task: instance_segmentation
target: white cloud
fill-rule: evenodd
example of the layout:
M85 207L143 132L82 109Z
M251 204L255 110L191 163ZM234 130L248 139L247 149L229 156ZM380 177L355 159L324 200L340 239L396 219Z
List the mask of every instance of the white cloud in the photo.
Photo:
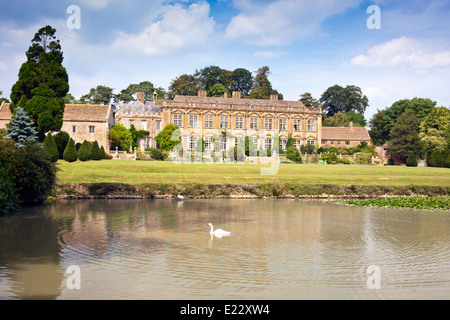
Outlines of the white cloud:
M166 7L160 20L152 23L138 34L130 34L120 33L117 40L113 46L113 49L120 50L136 51L147 55L154 56L170 52L181 48L203 44L207 41L209 36L214 30L214 20L209 16L210 10L209 4L205 2L191 4L187 9L180 4L177 4Z
M357 6L361 1L355 0L346 0L340 1L338 5L335 0L319 0L315 1L297 0L279 0L270 3L252 0L234 2L235 6L243 12L232 18L226 29L226 36L230 38L241 38L249 43L263 45L279 45L288 44L300 39L308 37L312 35L319 30L322 23L329 17L339 13L343 12L349 8Z
M253 54L255 57L269 59L279 58L286 54L282 51L264 50L260 50L258 51L257 51Z
M450 51L442 51L434 52L418 41L412 38L406 37L401 37L376 46L368 50L366 54L362 54L352 58L350 62L346 65L372 68L400 66L402 65L408 68L419 70L437 67L441 67L450 66Z

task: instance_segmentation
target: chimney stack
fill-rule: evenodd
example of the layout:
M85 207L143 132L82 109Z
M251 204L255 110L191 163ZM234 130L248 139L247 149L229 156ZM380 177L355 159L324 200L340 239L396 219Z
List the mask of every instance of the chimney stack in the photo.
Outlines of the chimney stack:
M270 100L273 101L278 101L278 94L271 94L270 96Z
M227 98L227 92L224 92L223 98Z
M206 97L207 95L207 94L206 90L199 90L198 93L198 97Z
M239 91L233 91L232 94L232 98L235 99L240 99L241 97L241 92Z
M137 94L137 100L143 104L145 104L145 93L142 91L138 91Z

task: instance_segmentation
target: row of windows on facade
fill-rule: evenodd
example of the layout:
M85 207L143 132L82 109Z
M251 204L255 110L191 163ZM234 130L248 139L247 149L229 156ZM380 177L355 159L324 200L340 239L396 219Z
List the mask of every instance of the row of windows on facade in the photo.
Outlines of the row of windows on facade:
M334 145L335 141L327 141L325 140L321 142L323 143L321 144L326 145ZM350 145L350 141L342 141L346 144L344 145ZM336 141L336 145L341 145L341 141Z
M206 104L204 103L197 104L193 102L189 102L188 105L188 106L193 107L200 106L198 107L206 106ZM239 106L231 104L229 105L222 105L223 107L227 107L235 109ZM256 106L254 105L247 105L249 106L244 106L250 109L256 109ZM207 106L214 108L218 105L214 103L211 103ZM275 106L267 106L267 109L270 110L275 110ZM288 106L287 109L288 111L297 109L295 108L297 107L292 107Z
M147 130L147 121L145 120L141 120L141 125L140 130ZM161 122L162 121L158 120L156 122L156 129L157 131L161 130ZM130 119L129 122L130 127L132 126L130 125L135 125L135 123L134 119Z
M89 126L89 133L95 133L95 126ZM75 133L77 132L77 126L72 126L72 132Z
M204 141L204 146L205 150L214 150L215 148L214 143L214 139L211 137L206 137L202 140ZM273 146L273 138L265 138L264 141L263 146L265 150L272 150ZM198 140L196 137L190 137L189 144L189 150L195 150L197 146ZM227 150L229 145L229 140L223 137L221 142L220 140L220 145L222 150ZM280 149L285 151L287 144L287 139L280 139ZM301 140L297 139L294 142L294 147L300 150L301 146ZM234 138L234 146L239 146L240 138ZM315 145L315 140L309 138L306 142L311 145ZM253 146L257 146L258 138L252 138Z
M264 130L274 130L274 119L270 118L266 118L264 121ZM278 122L278 131L287 131L287 119L281 117ZM225 129L229 128L229 117L225 116L220 116L220 128ZM189 126L194 128L198 127L198 115L189 115ZM258 117L250 117L249 129L254 130L258 130ZM244 129L244 117L235 117L235 129ZM204 128L213 128L213 116L205 115L204 118L205 119ZM302 131L301 123L302 119L293 119L293 131ZM179 127L182 127L182 120L183 115L173 115L173 124ZM307 120L307 132L315 132L315 120Z

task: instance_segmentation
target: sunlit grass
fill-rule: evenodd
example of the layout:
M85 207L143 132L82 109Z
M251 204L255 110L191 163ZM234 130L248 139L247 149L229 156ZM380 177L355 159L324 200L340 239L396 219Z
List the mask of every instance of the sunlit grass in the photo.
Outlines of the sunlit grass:
M103 161L89 161L83 162L79 161L71 163L60 161L56 164L60 170L58 174L59 181L67 183L90 183L109 182L133 184L156 183L172 183L239 184L270 183L276 181L282 183L305 184L359 185L398 186L407 186L411 185L424 186L450 186L450 170L445 168L404 167L390 166L386 167L380 166L293 164L280 164L275 175L261 175L261 168L269 168L269 165L244 164L178 164L168 161L147 161L105 160Z

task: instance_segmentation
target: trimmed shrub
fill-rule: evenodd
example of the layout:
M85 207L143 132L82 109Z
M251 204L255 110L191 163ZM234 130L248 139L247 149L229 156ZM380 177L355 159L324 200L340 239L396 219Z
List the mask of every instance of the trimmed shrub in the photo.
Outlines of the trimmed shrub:
M78 158L80 161L84 161L91 160L90 156L91 156L92 143L91 143L86 140L85 139L78 151Z
M63 154L65 150L70 139L70 137L68 133L64 131L59 131L58 133L53 136L55 137L53 137L58 150L59 155L59 159L63 159Z
M49 158L52 162L56 162L59 158L59 153L57 147L57 146L51 133L49 132L43 142L43 148L45 149L48 154Z
M107 156L105 150L103 146L101 146L100 151L100 155L102 160L105 159L107 159Z
M77 160L78 158L78 156L74 141L70 138L65 150L63 154L63 159L68 162L73 162Z
M415 153L411 151L406 161L406 165L409 167L417 167L418 164L416 158L414 154Z
M300 163L302 162L302 158L299 150L296 148L292 146L291 146L287 148L286 149L286 153L285 151L286 158L290 160L295 162Z
M93 143L90 151L90 160L100 160L102 159L102 155L97 141L93 141L95 142Z
M167 155L160 150L159 149L151 148L150 149L150 154L152 158L152 159L157 160L161 160L161 161L166 159L167 157Z

